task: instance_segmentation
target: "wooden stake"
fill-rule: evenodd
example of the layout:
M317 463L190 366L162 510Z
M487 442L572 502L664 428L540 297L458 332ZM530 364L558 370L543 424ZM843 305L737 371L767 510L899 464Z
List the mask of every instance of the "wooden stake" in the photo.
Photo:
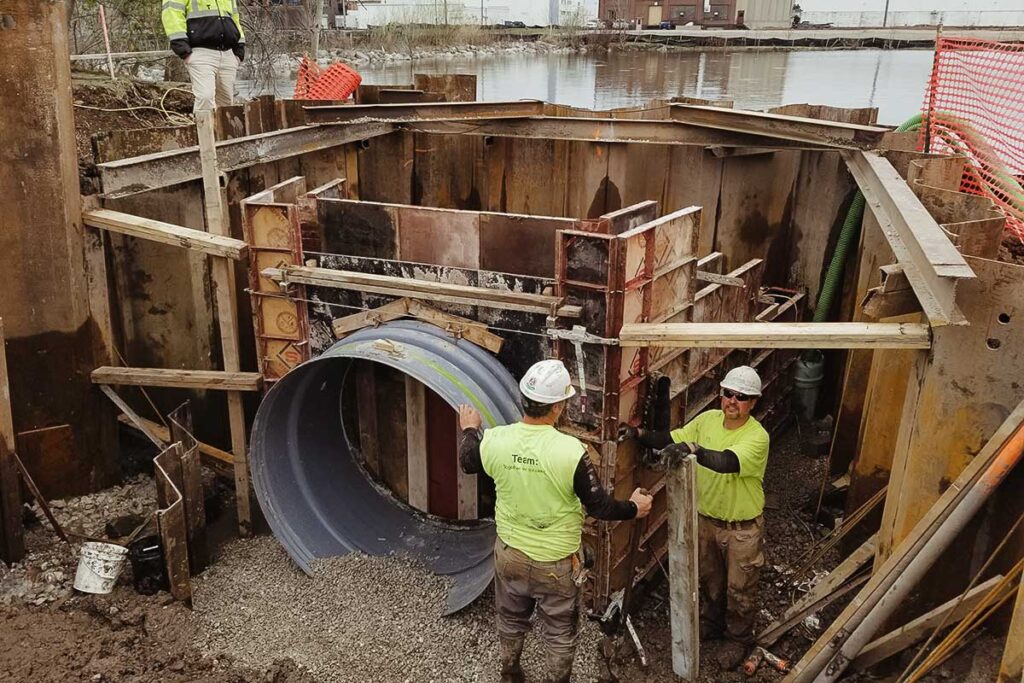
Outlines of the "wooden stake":
M213 111L205 110L196 113L197 129L204 190L204 201L208 231L217 235L229 236L229 224L226 214L226 204L219 178L214 128ZM224 370L228 372L240 372L238 340L238 327L234 279L230 260L214 257L211 261L222 350ZM234 463L237 510L240 536L248 536L252 530L249 471L248 467L245 419L241 392L230 390L227 395L232 448Z
M19 561L25 555L24 532L21 516L21 495L17 469L14 460L15 440L6 357L6 345L2 318L0 320L0 520L3 524L0 528L0 557L4 562L11 563Z
M1024 683L1024 588L1018 587L1017 594L998 677L998 683L1014 683L1019 679Z
M425 386L410 376L405 376L406 396L406 422L408 473L409 505L425 512L429 512L429 479L427 443Z
M670 613L672 640L672 661L674 673L687 681L696 681L699 670L698 555L698 540L695 460L687 457L680 465L669 472L667 479L669 533L668 534Z

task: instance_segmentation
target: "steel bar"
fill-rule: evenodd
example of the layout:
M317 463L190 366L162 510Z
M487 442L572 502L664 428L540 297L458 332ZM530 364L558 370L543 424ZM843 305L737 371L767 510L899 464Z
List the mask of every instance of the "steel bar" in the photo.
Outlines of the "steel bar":
M226 140L216 144L217 170L222 173L305 154L387 134L395 129L390 123L362 123L343 126L304 126ZM199 146L139 156L98 164L105 198L118 198L200 179L202 175Z

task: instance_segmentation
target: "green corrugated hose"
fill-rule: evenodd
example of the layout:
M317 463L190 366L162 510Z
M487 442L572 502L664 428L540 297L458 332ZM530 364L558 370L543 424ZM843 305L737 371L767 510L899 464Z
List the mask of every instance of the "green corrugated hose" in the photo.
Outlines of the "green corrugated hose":
M859 188L854 196L846 216L819 294L813 317L813 322L824 322L827 318L836 294L841 287L846 260L851 246L858 240L865 206L865 198ZM918 129L922 122L922 116L918 114L905 121L895 132L905 132Z

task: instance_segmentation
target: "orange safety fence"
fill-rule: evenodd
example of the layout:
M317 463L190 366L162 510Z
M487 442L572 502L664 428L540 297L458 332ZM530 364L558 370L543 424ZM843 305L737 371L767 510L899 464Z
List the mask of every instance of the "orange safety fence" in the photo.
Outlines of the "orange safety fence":
M940 37L936 44L933 68L924 104L920 148L926 151L965 155L968 162L961 184L962 191L989 197L1006 216L1008 230L1024 240L1024 103L1024 45L972 39Z
M361 82L360 74L343 63L337 62L324 69L306 55L300 63L294 95L295 99L322 100L345 100L355 92Z

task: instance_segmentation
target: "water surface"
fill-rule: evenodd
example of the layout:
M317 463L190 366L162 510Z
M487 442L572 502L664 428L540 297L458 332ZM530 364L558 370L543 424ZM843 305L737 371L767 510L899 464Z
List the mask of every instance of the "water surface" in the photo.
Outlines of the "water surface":
M764 109L790 103L809 103L848 107L878 107L881 123L899 124L920 110L932 62L931 50L840 50L816 51L615 52L604 54L499 55L468 59L437 59L359 67L366 84L410 84L413 73L476 73L481 100L535 99L593 109L639 106L652 99L680 95L734 100L737 108Z

